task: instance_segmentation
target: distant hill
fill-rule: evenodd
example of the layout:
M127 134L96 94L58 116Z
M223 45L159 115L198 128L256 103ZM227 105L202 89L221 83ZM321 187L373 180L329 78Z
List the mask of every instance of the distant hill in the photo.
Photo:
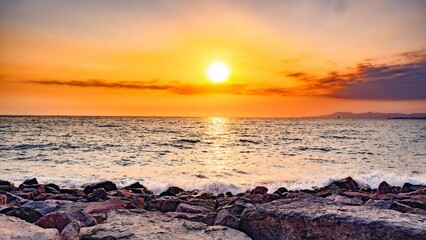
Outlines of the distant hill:
M414 113L410 114L398 113L380 113L370 112L362 113L342 112L337 112L327 115L315 116L309 117L307 118L326 119L336 119L340 116L340 119L383 119L394 118L399 119L397 118L408 119L415 119L417 118L426 119L426 113Z

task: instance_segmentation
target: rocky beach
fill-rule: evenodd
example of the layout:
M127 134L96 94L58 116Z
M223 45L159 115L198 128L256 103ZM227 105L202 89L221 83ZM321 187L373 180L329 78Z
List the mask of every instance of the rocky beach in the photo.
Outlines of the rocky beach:
M80 188L64 188L53 183L40 183L36 178L28 179L17 186L10 181L0 180L0 239L61 239L65 240L130 239L426 239L426 185L415 185L407 183L402 186L392 186L385 182L374 188L367 185L360 185L350 176L319 188L289 191L284 187L272 190L262 186L234 195L230 192L214 194L198 190L187 191L178 187L171 187L157 195L138 182L121 188L111 181L104 181L85 185Z

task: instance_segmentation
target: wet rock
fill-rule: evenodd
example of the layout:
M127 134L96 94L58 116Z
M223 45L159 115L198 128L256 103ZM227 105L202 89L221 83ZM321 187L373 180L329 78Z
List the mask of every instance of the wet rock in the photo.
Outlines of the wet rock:
M206 213L210 212L209 210L203 207L192 205L184 203L181 203L177 206L176 211L177 212L194 213Z
M20 208L15 208L5 213L7 216L11 216L16 217L20 219L24 220L30 223L33 223L40 219L43 215L39 212L35 210L28 208L22 207L18 207Z
M32 178L32 179L23 180L25 181L21 184L26 185L37 185L39 184L36 178Z
M316 196L321 197L327 197L334 194L337 195L343 194L344 191L338 186L334 183L331 184L325 187L321 188L320 188L316 194ZM288 195L287 196L288 198Z
M350 239L423 239L426 234L426 216L399 213L392 210L380 209L364 206L343 206L326 199L311 196L299 198L277 200L273 202L245 209L241 217L240 229L255 239L337 239L341 240Z
M356 192L346 191L348 192L344 192L343 195L344 196L351 198L355 198L359 199L364 202L368 201L370 199L374 197L372 195L360 192Z
M176 212L168 212L164 215L171 218L178 218L187 220L195 222L200 222L204 223L208 225L213 225L215 221L216 215L216 213L194 213Z
M95 189L102 188L106 191L110 191L117 190L117 186L113 182L109 181L102 181L104 182L100 182L92 184L89 185L84 188L83 192L86 194L92 193Z
M74 220L70 223L62 230L61 235L61 240L79 240L80 238L79 234L80 232L81 226L79 221Z
M371 199L364 203L365 206L370 206L382 209L392 209L394 205L393 201L389 200L377 200Z
M333 201L337 203L339 203L345 205L363 205L364 202L362 200L355 198L349 198L344 196L338 195L331 195L325 198Z
M7 201L7 196L3 194L0 194L0 205L5 205Z
M86 227L93 226L97 224L95 219L89 214L84 212L79 211L77 212L69 212L57 211L48 214L39 219L36 223L34 224L43 228L55 228L59 230L59 232L62 232L65 227L70 223L75 220L75 221L79 221L81 225L81 227Z
M232 193L228 191L228 192L225 193L225 196L228 197L233 197L233 194Z
M145 208L145 203L144 198L132 198L130 202L127 203L125 208L128 209L141 209Z
M289 191L284 187L281 187L277 189L274 193L280 194L281 195Z
M57 185L53 183L52 183L45 184L45 187L49 187L55 189L58 193L60 190L60 186Z
M35 210L39 212L43 215L45 215L58 209L58 204L55 203L50 201L31 201L26 203L21 207L29 208Z
M214 225L219 225L226 226L232 228L237 229L239 228L240 220L240 219L233 215L226 209L223 209L218 212L215 220Z
M377 190L377 193L382 194L393 193L397 193L399 192L397 188L392 186L387 183L387 182L384 181L380 183Z
M44 229L32 224L14 217L7 216L3 215L0 215L0 239L4 240L8 239L21 240L37 239L38 240L60 240L59 232L55 229Z
M59 193L64 194L69 194L76 197L81 197L85 196L84 191L83 193L83 189L77 188L75 189L61 189L60 188Z
M245 193L241 199L243 199L251 203L256 204L260 204L265 203L270 201L269 195L265 193L266 194L256 194L246 193L246 195Z
M113 210L119 209L123 209L125 208L125 204L121 199L117 198L113 198L102 202L93 202L88 204L84 211L88 213L106 213Z
M263 186L257 186L257 187L251 190L250 193L251 194L264 194L268 192L268 188L267 188Z
M96 202L100 200L106 200L108 197L108 195L104 188L100 188L93 190L93 192L88 195L86 199L90 202Z
M123 189L128 190L134 193L153 193L150 191L144 186L138 182L136 182L134 183L129 185L123 188Z
M147 211L123 210L119 210L110 213L104 223L90 228L81 228L82 240L120 239L161 239L165 240L186 239L203 239L242 240L250 239L242 232L220 226L208 226L205 224L197 222L190 222L180 219L167 218L158 212Z
M356 181L354 181L351 177L347 177L347 178L338 181L334 181L333 184L334 184L340 188L346 191L353 191L359 188L359 187Z
M170 187L165 191L159 194L161 195L159 195L160 197L167 196L175 196L180 193L184 192L184 190L178 187L177 187L171 186L173 187Z
M363 185L361 188L360 186L360 191L369 193L373 191L371 187L367 184Z
M426 185L416 185L408 183L405 183L402 187L402 192L406 193L411 192L417 191L422 189L426 188Z
M12 182L7 181L5 180L1 180L0 178L0 190L3 191L16 191L17 189Z
M44 188L46 193L57 194L59 193L59 190L56 190L55 188L48 186L45 185Z

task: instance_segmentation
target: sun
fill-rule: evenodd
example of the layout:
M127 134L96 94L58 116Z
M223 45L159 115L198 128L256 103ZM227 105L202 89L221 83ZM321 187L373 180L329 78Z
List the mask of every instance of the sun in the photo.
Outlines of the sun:
M215 83L218 83L226 81L229 77L230 73L230 69L229 68L226 64L222 62L216 61L217 62L212 62L208 67L206 73L209 80Z

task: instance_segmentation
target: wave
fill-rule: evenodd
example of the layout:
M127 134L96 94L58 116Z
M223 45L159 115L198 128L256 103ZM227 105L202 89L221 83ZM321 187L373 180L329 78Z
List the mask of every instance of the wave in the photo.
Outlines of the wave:
M158 179L153 180L141 178L115 178L111 179L97 178L56 178L41 176L34 176L42 183L54 183L64 187L80 187L95 182L106 180L110 180L116 183L119 187L123 187L132 183L138 181L157 194L161 193L171 186L176 186L186 190L192 190L197 189L217 194L220 193L231 192L234 194L247 191L261 185L267 187L270 194L280 187L285 187L290 190L311 189L314 187L323 187L335 181L351 176L358 184L362 186L366 184L373 188L377 188L379 184L383 181L395 186L401 186L405 183L418 184L426 185L426 174L398 175L393 173L377 172L367 174L337 174L333 176L322 178L302 179L296 180L274 181L268 181L263 184L259 182L251 182L243 184L238 184L223 180L216 180L198 176L188 177L182 178L182 177ZM17 185L27 178L25 177L4 179L14 182Z

